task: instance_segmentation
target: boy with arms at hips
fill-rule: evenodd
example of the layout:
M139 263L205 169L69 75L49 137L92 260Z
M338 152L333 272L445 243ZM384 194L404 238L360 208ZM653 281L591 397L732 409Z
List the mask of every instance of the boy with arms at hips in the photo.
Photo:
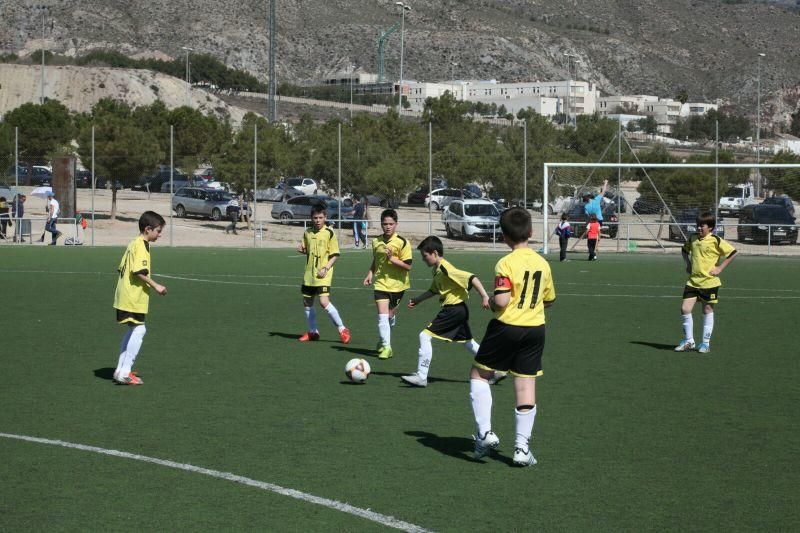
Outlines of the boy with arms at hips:
M717 221L711 212L707 212L699 215L696 221L697 233L690 236L681 251L689 278L684 289L681 311L685 339L674 349L679 352L695 349L692 309L699 298L702 302L704 320L703 331L703 341L697 348L700 353L710 353L710 342L714 324L714 306L717 302L719 289L722 283L718 276L730 264L736 253L735 248L726 241L711 233ZM723 262L719 262L724 257Z
M132 369L146 333L145 320L149 305L149 290L151 286L159 295L165 295L167 291L166 287L152 280L152 265L150 259L150 244L159 238L165 224L163 217L152 211L146 211L141 215L138 223L140 235L129 244L118 266L118 278L114 300L117 322L121 324L127 324L128 328L121 343L121 351L113 378L116 383L124 385L143 385L142 381Z
M535 465L536 461L530 451L529 443L536 414L535 378L542 375L541 361L545 338L545 318L544 309L553 303L556 296L550 267L544 258L529 248L527 243L532 233L531 218L524 208L512 208L502 213L500 223L504 241L513 250L498 262L495 268L495 288L490 303L496 317L490 321L471 370L470 397L477 428L475 439L474 459L480 459L499 445L499 438L491 429L492 396L489 381L495 371L509 371L514 377L516 404L516 436L513 463L519 466Z
M350 332L344 325L336 307L330 302L329 297L333 274L333 267L340 255L339 245L336 235L326 224L326 208L321 204L317 204L312 207L312 227L304 232L302 241L298 248L299 253L307 255L303 284L301 288L306 319L308 326L308 331L299 338L300 342L315 341L320 337L316 322L316 313L314 307L314 298L319 295L319 303L327 313L331 321L338 330L341 342L345 344L349 343L351 338Z
M475 356L478 352L479 344L474 340L468 323L469 311L466 302L470 288L474 287L481 296L483 309L489 309L489 297L479 279L471 273L457 269L443 257L444 253L442 241L437 236L428 236L418 246L425 264L433 268L433 279L430 289L409 301L408 308L412 309L422 302L438 294L442 308L437 315L419 335L420 344L417 373L400 377L405 382L416 387L426 387L429 369L432 358L431 338L435 338L450 342L464 343L465 347Z
M412 251L409 241L396 234L398 216L394 209L386 209L381 214L381 224L383 235L373 240L373 259L370 269L363 282L366 287L374 283L374 295L378 316L378 327L380 338L378 345L378 359L387 359L393 356L391 345L391 328L396 324L395 313L405 291L410 288L409 273L412 267Z

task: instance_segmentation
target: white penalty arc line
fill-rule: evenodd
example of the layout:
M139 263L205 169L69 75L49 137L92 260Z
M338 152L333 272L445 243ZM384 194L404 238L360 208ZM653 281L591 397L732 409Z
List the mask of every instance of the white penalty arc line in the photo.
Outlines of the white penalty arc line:
M192 465L115 450L56 440L0 432L0 437L85 451L116 457L144 462L204 475L245 485L292 498L363 518L370 521L396 529L412 532L425 532L429 531L423 527L366 509L359 508L349 504L264 482L226 472L204 468Z

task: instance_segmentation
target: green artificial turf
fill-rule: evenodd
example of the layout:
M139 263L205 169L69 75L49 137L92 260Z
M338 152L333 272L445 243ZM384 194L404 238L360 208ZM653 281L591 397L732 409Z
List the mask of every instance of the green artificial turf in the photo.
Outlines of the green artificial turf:
M494 388L494 428L501 438L499 454L481 462L471 461L473 422L469 399L470 356L462 347L436 342L428 389L408 389L398 378L416 368L418 333L438 311L435 299L408 311L405 298L393 336L394 359L379 361L373 353L378 333L371 291L360 284L371 260L369 253L346 250L336 267L332 298L354 338L345 347L319 307L320 342L300 344L296 339L305 329L300 292L303 259L289 250L171 249L155 245L152 252L155 275L170 289L167 297L152 296L145 340L135 366L146 385L139 387L114 386L110 380L124 328L116 324L111 306L121 248L0 248L0 282L3 306L0 353L0 433L55 439L223 471L342 502L434 530L789 530L800 520L797 402L800 395L795 323L800 300L798 260L740 257L724 272L711 355L672 352L681 335L679 305L685 275L680 256L605 255L595 264L576 254L569 263L552 262L558 299L549 311L543 378L537 381L538 411L532 448L540 464L524 470L510 466L514 440L513 385L509 379ZM103 530L377 530L385 528L366 519L252 487L153 464L50 445L0 438L0 522L2 529ZM457 267L474 272L490 287L498 253L446 253ZM368 358L374 371L365 385L348 384L342 370L352 356ZM491 314L471 299L472 329L480 341ZM429 271L416 255L411 295L429 287ZM696 309L695 332L703 326Z

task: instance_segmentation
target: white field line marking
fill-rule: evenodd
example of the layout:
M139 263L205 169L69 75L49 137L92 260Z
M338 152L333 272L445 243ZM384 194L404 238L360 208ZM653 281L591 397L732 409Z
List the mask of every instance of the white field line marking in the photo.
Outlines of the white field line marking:
M299 286L300 281L296 284L258 283L216 280L212 279L193 278L168 274L160 274L156 273L154 277L163 277L169 279L206 283L267 287L295 288ZM633 288L645 288L679 290L684 286L628 284L559 282L558 285L598 287ZM667 298L671 298L675 295L618 294L598 293L561 293L557 295L570 296L591 297ZM65 271L35 270L0 270L0 273L43 273L72 275L117 275L112 272ZM747 291L767 293L800 293L798 289L737 288L724 286L726 294L732 291ZM287 276L277 275L204 274L195 274L195 276L212 277L233 277L257 279L262 278L269 278L287 279ZM757 300L770 299L800 299L800 296L787 295L783 296L733 296L727 295L726 299L753 299ZM335 286L334 289L351 290L369 290L373 287L349 287ZM363 280L361 277L336 277L341 280Z
M369 510L360 508L334 500L316 496L299 491L260 481L226 472L203 468L189 464L182 463L114 450L68 442L14 434L0 433L0 437L36 443L58 446L144 462L200 474L249 486L325 507L338 511L356 516L393 528L411 532L424 532L429 531L419 526Z

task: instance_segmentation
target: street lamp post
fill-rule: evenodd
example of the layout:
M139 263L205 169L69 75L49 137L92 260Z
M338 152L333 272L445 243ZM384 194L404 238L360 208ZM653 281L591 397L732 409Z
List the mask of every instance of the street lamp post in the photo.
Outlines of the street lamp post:
M350 73L350 81L349 79L350 85L350 121L352 124L353 116L353 78L355 71L356 66L351 64Z
M398 112L402 107L402 93L403 71L404 43L404 20L406 11L411 11L411 7L400 0L394 3L401 8L401 40L400 63L400 78L398 86Z
M186 105L190 106L191 94L190 71L190 64L189 55L193 48L184 46L180 48L185 51L186 59L186 81L187 85L186 100Z
M41 11L42 16L41 21L42 25L41 62L41 69L40 92L40 103L42 106L45 102L44 89L45 91L45 52L44 48L45 34L45 14L47 6L43 5L39 5L35 7Z
M571 124L571 104L570 100L571 90L571 66L572 58L578 57L569 53L564 53L564 56L567 57L568 63L568 69L567 92L565 100L566 102L566 122Z
M760 90L761 85L760 72L761 58L765 57L766 53L759 53L757 59L757 121L756 142L757 164L760 164L760 139L761 119ZM756 178L757 182L756 191L757 195L761 196L761 182L760 167L756 169Z

